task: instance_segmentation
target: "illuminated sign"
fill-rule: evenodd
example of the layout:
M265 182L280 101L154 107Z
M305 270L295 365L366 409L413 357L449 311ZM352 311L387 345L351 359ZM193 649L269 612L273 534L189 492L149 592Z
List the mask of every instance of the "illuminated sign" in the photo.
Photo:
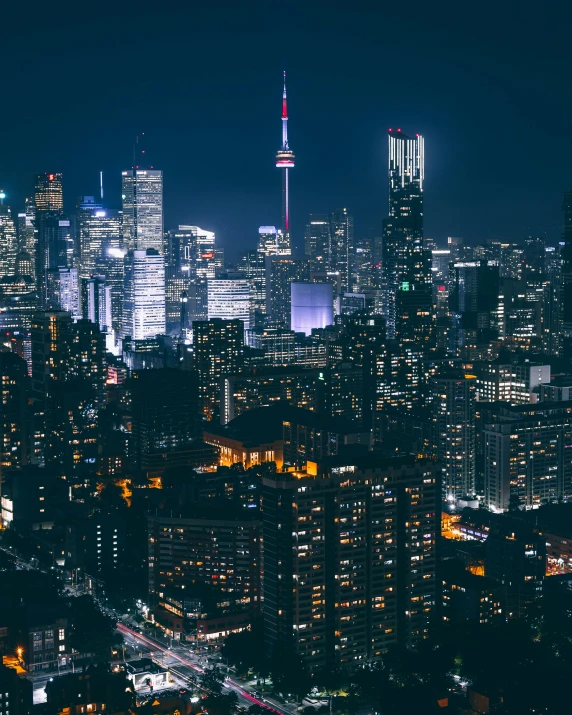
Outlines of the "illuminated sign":
M401 286L401 290L405 291L409 291L409 282L402 282Z
M214 252L205 252L207 253L204 253L200 256L204 259L213 259L215 255Z
M55 175L53 174L49 174L48 179L50 181L54 181L55 177Z

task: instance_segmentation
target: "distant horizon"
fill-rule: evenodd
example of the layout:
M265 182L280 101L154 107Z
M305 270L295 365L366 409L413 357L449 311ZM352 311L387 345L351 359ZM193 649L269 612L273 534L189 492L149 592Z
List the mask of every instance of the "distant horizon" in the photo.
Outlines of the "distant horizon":
M288 73L289 140L297 162L291 173L292 238L297 254L302 250L304 226L310 213L326 213L346 205L354 215L357 236L378 235L387 212L387 128L399 127L407 134L423 134L426 144L425 235L442 245L448 235L462 235L469 245L491 238L515 243L530 235L542 235L557 243L562 229L561 200L572 183L572 100L566 92L567 18L572 8L563 8L550 34L538 30L553 17L548 8L534 7L534 13L495 7L495 24L486 15L440 12L415 1L409 15L407 53L399 33L403 18L398 7L340 11L319 0L308 7L292 0L286 13L269 5L245 14L228 2L217 8L184 8L157 14L152 3L141 2L135 14L125 7L95 15L63 2L56 8L40 8L30 17L14 6L6 9L6 26L26 26L27 42L17 41L17 33L6 33L2 66L8 89L0 156L0 184L15 212L32 192L34 173L46 169L64 173L64 200L69 211L78 195L98 195L100 170L104 172L106 205L119 209L121 170L131 165L134 136L145 131L150 163L165 173L165 226L192 223L212 229L230 257L255 245L258 225L281 225L280 174L274 163L280 143L282 72ZM50 68L44 80L33 81L42 65Z

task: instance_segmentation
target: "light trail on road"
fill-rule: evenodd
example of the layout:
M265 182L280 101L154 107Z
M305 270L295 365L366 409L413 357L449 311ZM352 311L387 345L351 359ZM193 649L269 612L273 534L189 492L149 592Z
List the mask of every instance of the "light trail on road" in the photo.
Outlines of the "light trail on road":
M122 623L118 622L117 629L121 632L145 644L146 646L162 652L169 655L184 665L191 668L201 674L205 672L203 668L195 664L190 660L178 654L159 643L129 628ZM267 703L252 696L246 689L227 677L225 680L226 687L238 693L247 700L276 715L288 715L287 711L278 710Z

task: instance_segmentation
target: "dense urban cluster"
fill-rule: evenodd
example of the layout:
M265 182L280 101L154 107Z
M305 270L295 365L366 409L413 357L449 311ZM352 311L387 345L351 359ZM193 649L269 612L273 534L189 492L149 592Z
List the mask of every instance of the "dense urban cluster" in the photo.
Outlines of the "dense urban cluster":
M282 226L263 225L235 264L227 262L213 232L194 225L165 226L162 170L148 166L142 150L122 176L122 208L107 207L103 195L69 198L60 173L39 173L26 206L10 206L9 176L0 197L0 652L0 715L60 715L232 713L427 713L524 715L569 713L562 691L572 671L572 284L572 192L565 193L562 240L551 245L543 236L524 236L519 244L492 240L469 246L456 236L437 242L423 235L424 137L388 130L389 205L376 233L358 236L348 207L308 217L302 255L294 256L290 226L290 183L295 157L288 143L286 86L282 111L282 143L275 159L282 178Z

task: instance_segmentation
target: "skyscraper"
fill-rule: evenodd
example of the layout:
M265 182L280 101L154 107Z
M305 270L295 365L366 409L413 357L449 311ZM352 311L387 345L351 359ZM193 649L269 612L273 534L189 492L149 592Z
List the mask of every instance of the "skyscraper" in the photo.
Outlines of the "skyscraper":
M266 275L265 256L257 250L249 250L241 255L237 268L240 273L249 281L250 287L250 322L251 328L257 324L261 324L266 314Z
M86 282L86 304L85 317L93 323L98 325L102 333L110 333L112 329L112 304L111 287L108 285L104 276L94 275Z
M313 259L321 266L330 267L331 246L330 225L330 217L326 214L311 214L305 229L305 253L307 257Z
M6 275L13 275L15 271L15 262L17 251L17 236L16 227L9 206L4 206L4 193L0 191L0 278Z
M173 305L175 299L179 299L182 291L186 290L188 294L188 313L190 320L206 320L208 312L207 299L207 282L217 277L217 253L215 247L215 233L192 225L180 225L177 231L170 231L168 237L167 266L167 275L171 284L168 288L171 315L173 315Z
M134 340L139 340L165 333L166 328L165 305L165 272L163 256L156 250L152 248L130 251L125 255L124 295L121 335L122 339L129 336Z
M54 309L64 310L70 312L75 320L79 319L81 315L79 287L78 272L76 268L59 268L59 296L58 305L54 305Z
M37 242L35 260L36 266L35 270L36 282L39 299L40 307L45 308L49 305L48 285L50 272L56 272L60 269L68 266L68 245L70 237L70 220L64 217L62 213L51 211L38 211L36 213L36 230Z
M382 259L388 337L421 343L429 340L432 326L431 254L423 246L423 192L424 170L424 140L420 135L412 138L402 133L399 129L394 133L390 128L388 136L389 216L383 223L383 236Z
M32 256L34 256L35 250L35 241L34 230L36 209L33 198L25 198L25 210L18 213L18 236L20 249L26 250Z
M294 281L304 282L310 279L308 262L290 257L266 257L267 279L267 311L274 326L284 328L290 328L291 298L290 282Z
M219 318L226 320L240 319L244 324L245 329L250 328L250 284L248 280L234 279L215 279L208 281L208 319Z
M286 74L284 71L284 81L282 105L282 144L276 156L276 164L277 168L281 169L282 177L282 233L284 234L285 240L290 241L290 206L289 183L289 170L294 167L294 154L289 147L288 138L288 118L287 105L286 82Z
M63 212L63 198L62 177L62 173L41 173L36 175L35 190L34 200L36 211L47 212L54 212L59 213Z
M329 217L330 225L330 243L331 249L329 269L334 272L339 272L342 292L351 292L351 280L355 247L354 244L354 224L353 217L345 207L332 212Z
M129 250L136 250L155 249L159 254L163 254L163 176L161 170L133 168L122 172L123 231L124 249Z
M107 248L122 248L122 216L121 212L107 209L96 203L95 198L91 196L82 196L78 202L77 211L77 228L79 240L80 256L80 279L86 279L101 270L101 264Z
M280 255L287 256L291 255L291 246L289 234L277 229L273 226L259 226L259 233L258 246L257 251L265 256L271 256Z

